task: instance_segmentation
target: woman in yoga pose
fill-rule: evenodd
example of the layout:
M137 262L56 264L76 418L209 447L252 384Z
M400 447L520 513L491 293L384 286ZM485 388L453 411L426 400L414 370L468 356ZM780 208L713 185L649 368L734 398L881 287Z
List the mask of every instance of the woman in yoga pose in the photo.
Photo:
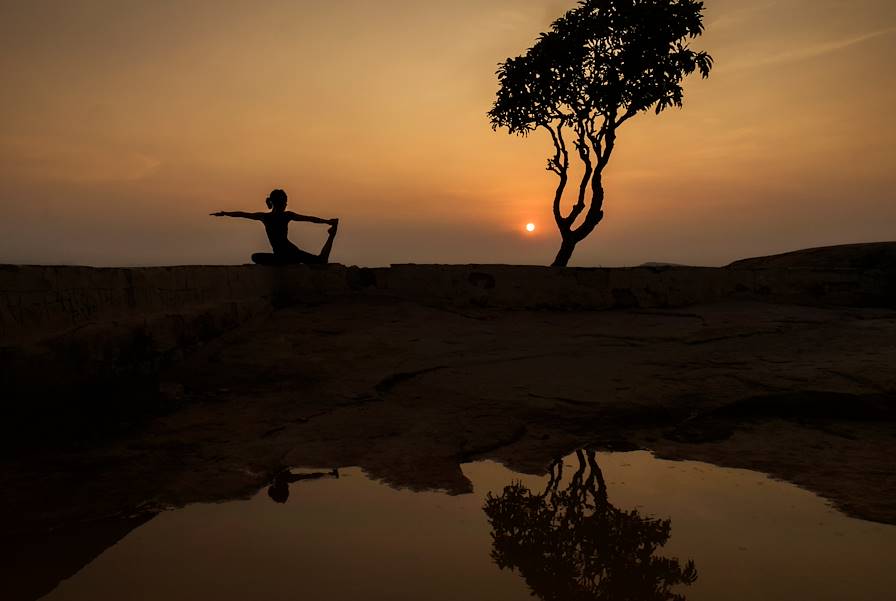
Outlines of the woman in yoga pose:
M252 262L262 265L282 265L302 263L309 264L327 264L338 227L338 219L322 219L317 217L301 215L286 210L287 202L287 194L281 188L272 191L266 201L270 212L259 212L255 213L236 211L232 212L222 211L210 214L219 217L235 217L261 221L264 225L273 253L256 253L252 255ZM328 238L318 256L299 249L287 239L289 221L299 221L330 225Z

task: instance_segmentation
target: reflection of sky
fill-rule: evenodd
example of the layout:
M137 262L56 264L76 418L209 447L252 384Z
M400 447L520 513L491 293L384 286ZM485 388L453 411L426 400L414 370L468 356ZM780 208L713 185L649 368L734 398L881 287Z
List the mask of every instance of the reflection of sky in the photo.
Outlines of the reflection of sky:
M498 570L490 560L491 542L489 526L482 509L487 492L499 494L508 483L520 480L535 493L543 492L547 479L517 474L491 461L464 465L464 473L473 482L475 494L450 497L439 493L398 491L366 479L360 469L340 469L340 478L293 483L287 504L274 504L263 490L250 502L198 505L162 514L131 533L47 597L47 601L122 599L297 599L476 599L531 600L519 573ZM597 455L598 462L606 479L610 502L624 512L635 508L643 515L671 519L671 539L656 555L694 560L698 571L697 583L679 590L690 601L716 600L794 599L876 601L891 595L891 560L896 549L895 527L849 519L831 510L824 501L810 493L753 472L717 468L703 463L657 461L644 452ZM566 459L564 488L575 469L575 457Z
M43 0L6 7L0 25L0 71L5 92L0 100L0 261L115 263L235 262L265 243L252 224L215 222L204 215L214 209L260 209L266 191L286 187L299 211L344 218L333 258L346 262L549 262L556 243L550 215L551 176L542 170L549 143L539 135L524 141L490 131L485 115L496 88L496 62L526 49L538 32L573 3L554 0L459 0L450 7L431 1L268 2L263 8L245 1L135 2ZM891 58L896 50L896 6L890 1L783 0L773 1L707 0L707 34L695 44L716 56L712 79L687 83L685 111L642 116L626 125L607 175L607 219L574 258L580 264L621 264L655 260L716 264L740 257L815 245L893 238L896 128L888 114L896 98ZM296 240L314 250L324 232L296 230ZM541 225L535 238L519 235L528 220Z

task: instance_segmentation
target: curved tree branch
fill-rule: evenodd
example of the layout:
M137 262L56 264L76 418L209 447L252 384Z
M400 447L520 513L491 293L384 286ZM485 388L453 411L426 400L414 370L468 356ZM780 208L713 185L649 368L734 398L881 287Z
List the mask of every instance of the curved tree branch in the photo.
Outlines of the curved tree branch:
M593 174L594 168L591 158L591 149L588 144L587 137L588 120L580 121L577 126L577 135L576 146L580 159L584 165L585 169L579 187L577 200L566 220L570 229L586 207L586 197L589 183Z
M561 208L561 202L568 180L568 171L569 159L568 152L563 135L563 124L561 121L557 126L556 130L548 124L542 125L547 129L551 136L555 149L555 154L552 160L554 169L551 169L551 161L549 161L549 169L558 175L559 179L558 185L556 189L553 204L553 215L562 235L569 232L569 228L562 215Z

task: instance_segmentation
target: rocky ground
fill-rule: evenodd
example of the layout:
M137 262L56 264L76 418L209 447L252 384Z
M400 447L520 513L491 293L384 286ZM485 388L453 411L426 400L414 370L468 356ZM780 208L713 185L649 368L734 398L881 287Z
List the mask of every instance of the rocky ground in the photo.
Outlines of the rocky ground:
M570 311L447 310L385 297L346 297L318 305L286 308L205 345L162 374L160 389L175 409L116 436L61 448L38 444L2 461L3 527L12 556L4 561L20 599L30 598L71 573L159 510L194 502L222 500L252 495L284 467L358 466L392 486L463 493L471 489L459 466L462 462L490 457L520 471L542 473L553 459L583 446L605 449L647 448L664 457L690 459L762 471L815 491L855 517L896 524L896 311L881 309L831 309L755 303L714 304L678 310ZM18 582L15 573L39 562L46 574Z

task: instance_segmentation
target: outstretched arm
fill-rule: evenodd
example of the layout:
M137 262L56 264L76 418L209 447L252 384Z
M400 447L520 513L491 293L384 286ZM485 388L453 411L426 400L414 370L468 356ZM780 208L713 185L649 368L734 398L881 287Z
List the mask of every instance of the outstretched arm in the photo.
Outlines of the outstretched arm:
M333 225L339 220L333 219L324 219L316 217L297 214L293 212L288 212L291 221L309 222L319 224L326 224Z
M303 474L293 474L290 472L286 472L285 479L288 483L293 483L305 480L317 479L331 477L339 478L339 474L337 469L334 469L329 472L319 472Z
M254 220L262 220L265 214L266 213L255 213L236 211L229 212L227 211L221 211L210 214L211 216L222 217L229 217L242 218Z

